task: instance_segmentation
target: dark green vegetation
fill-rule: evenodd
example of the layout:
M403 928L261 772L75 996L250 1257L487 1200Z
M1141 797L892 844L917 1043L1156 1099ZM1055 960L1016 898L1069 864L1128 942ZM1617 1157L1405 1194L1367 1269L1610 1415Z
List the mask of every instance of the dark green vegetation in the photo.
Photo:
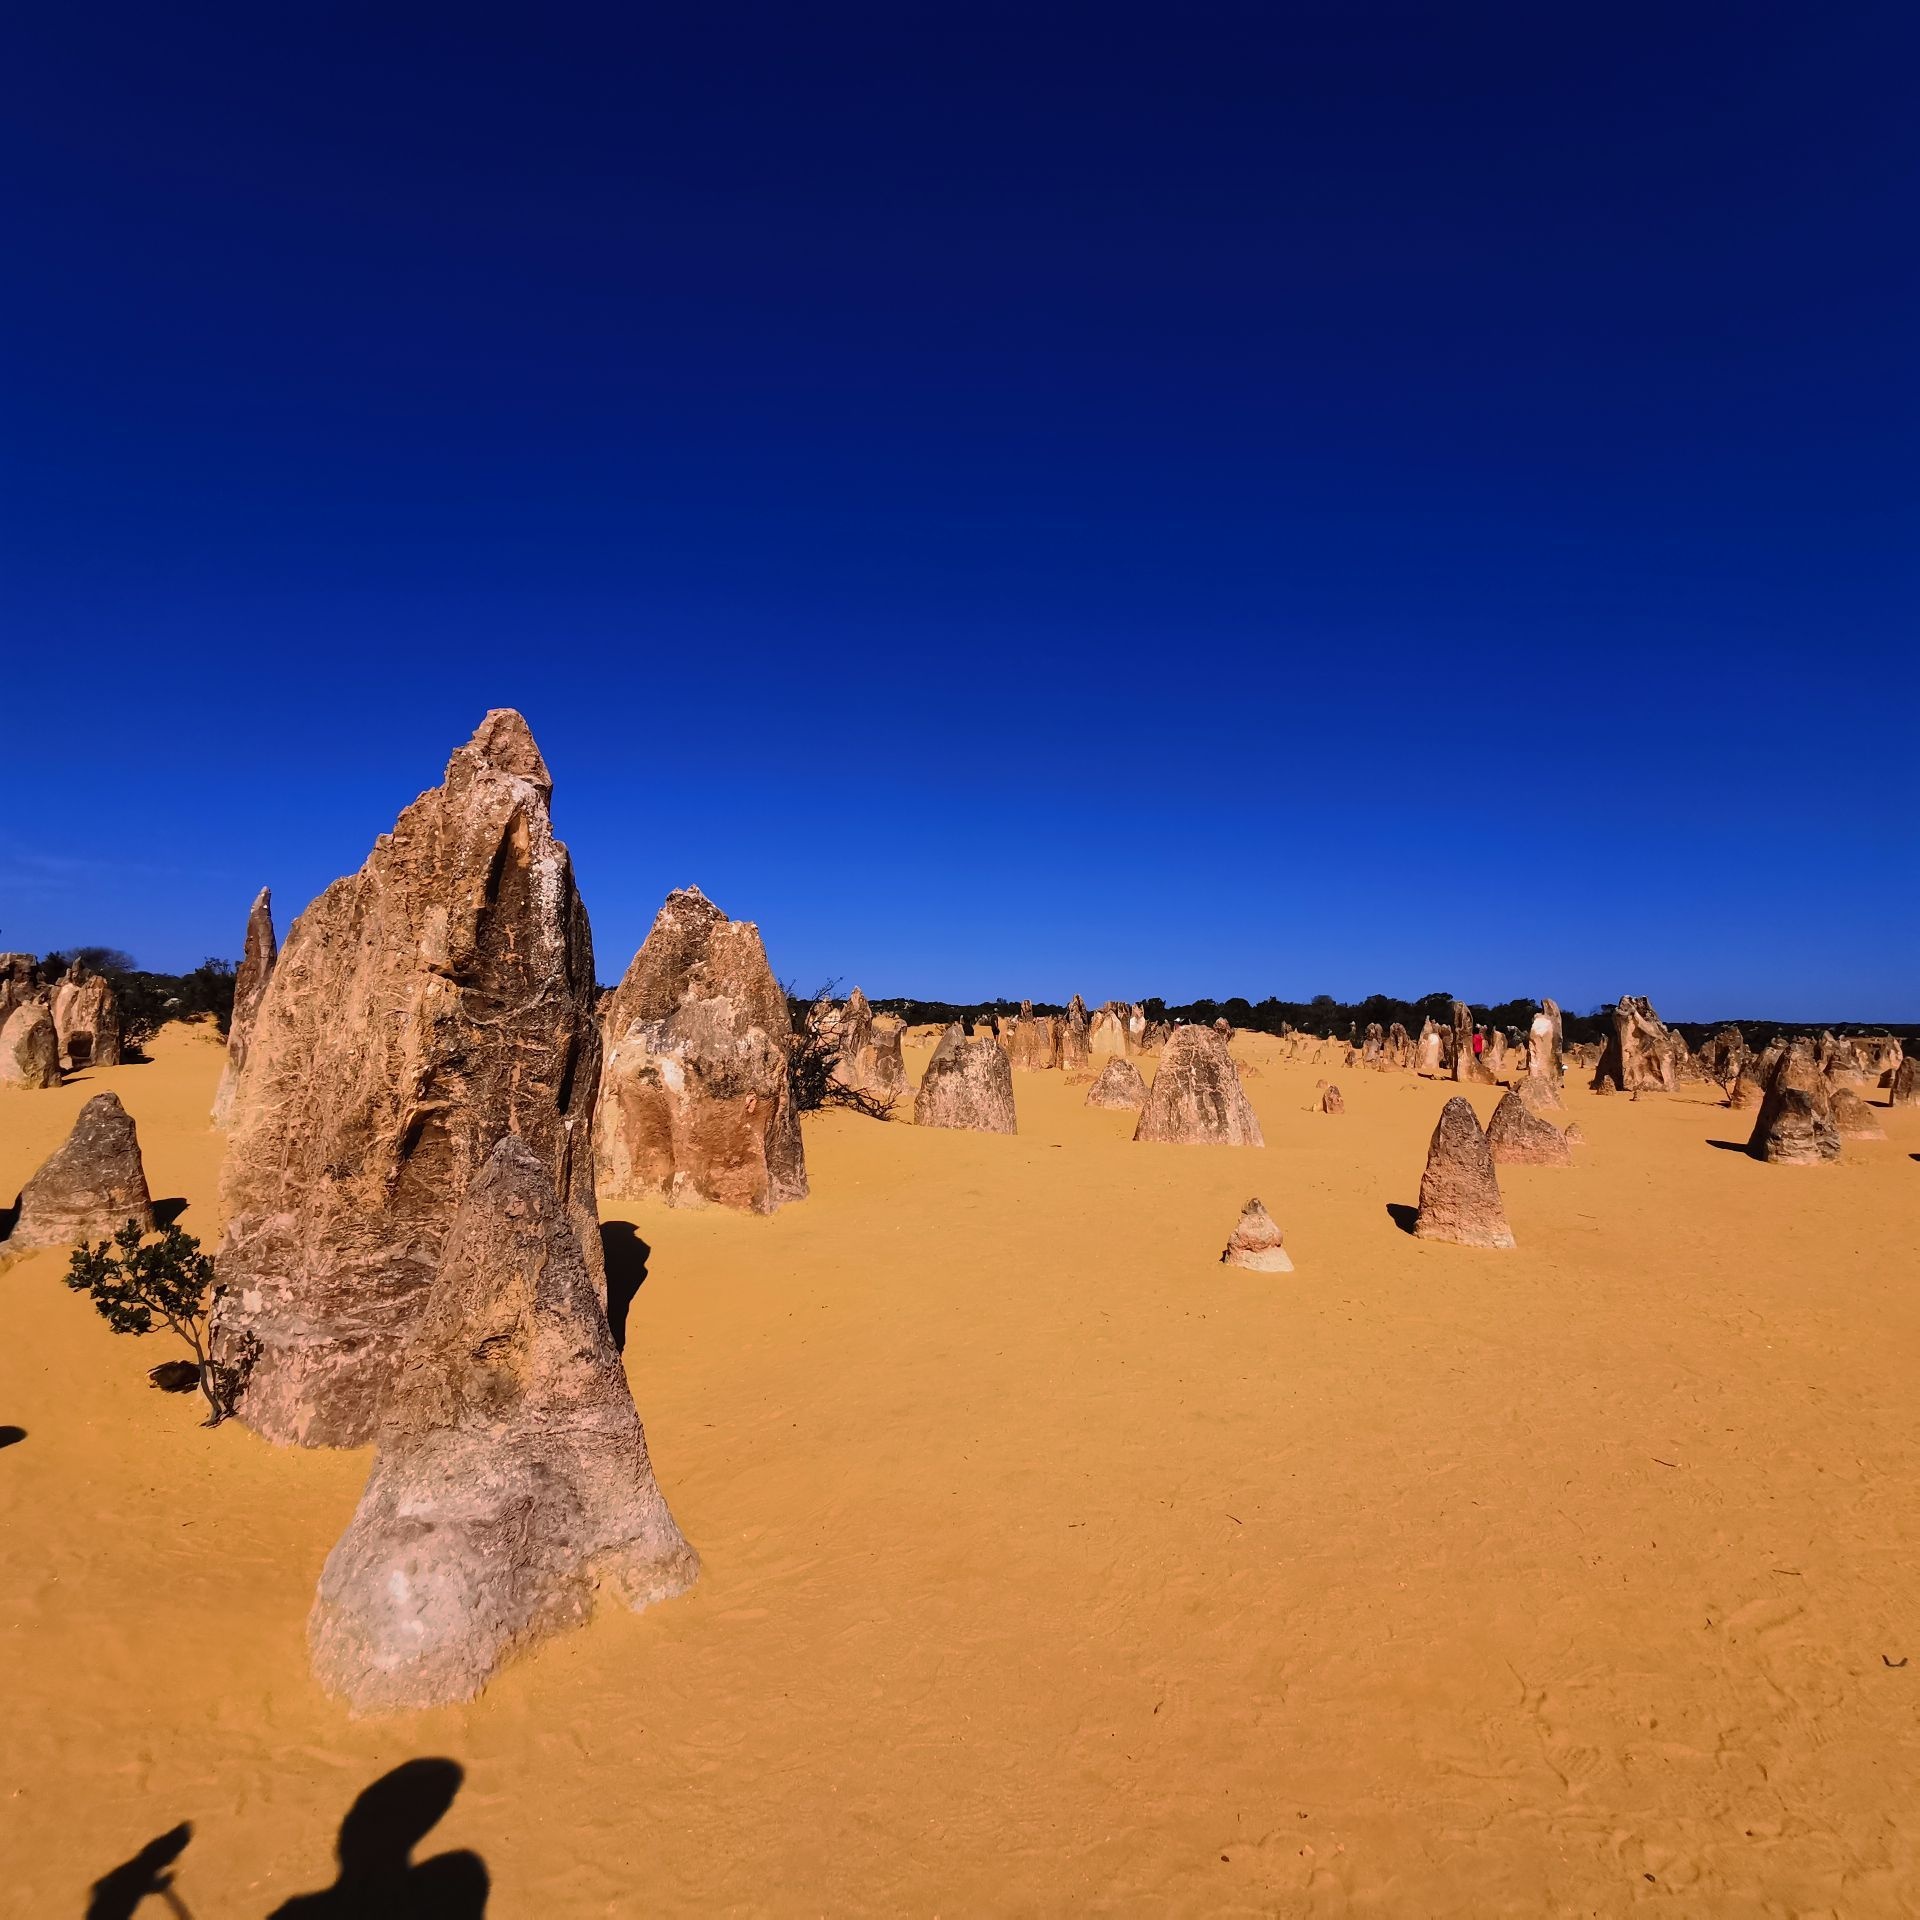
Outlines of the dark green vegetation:
M42 979L55 982L77 958L89 971L105 977L113 989L122 1024L123 1045L129 1057L136 1057L143 1042L171 1020L188 1020L211 1016L224 1037L230 1024L235 992L235 962L209 957L189 973L173 975L143 970L125 951L105 946L83 946L44 955L39 962Z
M208 1325L216 1291L214 1259L200 1251L199 1240L170 1224L146 1244L139 1226L129 1219L115 1235L112 1243L82 1244L72 1251L66 1282L70 1289L88 1292L99 1314L114 1332L141 1336L162 1322L192 1349L198 1384L210 1407L208 1425L216 1425L230 1413L238 1380L213 1360Z

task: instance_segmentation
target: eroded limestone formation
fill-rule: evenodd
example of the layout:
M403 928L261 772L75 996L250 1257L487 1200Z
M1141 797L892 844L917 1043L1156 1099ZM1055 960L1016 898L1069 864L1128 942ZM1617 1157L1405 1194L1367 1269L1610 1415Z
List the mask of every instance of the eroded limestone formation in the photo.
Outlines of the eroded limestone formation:
M1145 1104L1147 1093L1145 1082L1133 1062L1124 1058L1110 1058L1090 1086L1084 1104L1089 1107L1113 1110L1139 1111Z
M1160 1143L1262 1146L1264 1142L1259 1123L1243 1091L1234 1062L1224 1040L1211 1029L1189 1025L1174 1028L1166 1042L1134 1136L1135 1140Z
M1838 1160L1841 1153L1840 1138L1833 1120L1831 1095L1824 1075L1820 1071L1815 1044L1804 1036L1791 1041L1772 1066L1748 1148L1754 1156L1772 1163L1806 1165Z
M1920 1104L1920 1055L1905 1057L1893 1071L1889 1083L1889 1106L1894 1107Z
M1246 1204L1220 1257L1222 1263L1258 1272L1293 1272L1293 1263L1284 1250L1282 1231L1257 1197Z
M1392 1069L1404 1072L1412 1069L1415 1055L1414 1043L1403 1024L1397 1021L1391 1024L1388 1033L1387 1047L1388 1063Z
M1063 1019L1056 1023L1058 1047L1058 1065L1070 1076L1085 1072L1090 1064L1090 1041L1087 1011L1080 996L1075 993Z
M1850 1087L1840 1086L1832 1090L1830 1103L1832 1120L1836 1131L1842 1140L1880 1140L1887 1136L1873 1108Z
M1670 1035L1644 996L1623 996L1616 1008L1593 1075L1592 1089L1627 1092L1674 1091L1675 1077Z
M1494 1163L1546 1166L1570 1165L1572 1156L1565 1134L1550 1122L1540 1117L1518 1092L1510 1089L1499 1101L1486 1130L1487 1143Z
M15 1006L0 1025L0 1085L10 1085L32 1090L47 1090L60 1085L59 1044L50 1009L44 999L34 999Z
M1446 1042L1443 1032L1431 1018L1426 1018L1415 1046L1413 1069L1417 1074L1428 1077L1440 1077L1445 1071Z
M130 1219L145 1233L154 1230L155 1220L134 1122L112 1091L95 1094L83 1107L67 1140L35 1173L20 1192L16 1225L5 1244L8 1252L111 1238Z
M1016 1071L1050 1071L1059 1064L1056 1023L1052 1017L1036 1015L1031 1000L1022 1002L1018 1016L1006 1024L1004 1032L1010 1063Z
M231 1125L254 1025L277 957L277 942L272 918L270 889L262 888L249 911L242 961L236 971L234 1002L229 1028L227 1053L212 1112L212 1124L223 1129Z
M1451 1064L1452 1076L1456 1083L1494 1084L1494 1075L1474 1046L1474 1028L1470 1008L1464 1003L1454 1001L1451 1008L1452 1030Z
M443 784L414 800L356 873L333 883L292 925L256 1013L221 1181L228 1226L219 1258L224 1291L216 1326L218 1357L248 1373L238 1410L273 1441L350 1446L369 1442L405 1337L425 1301L449 1228L469 1184L505 1134L519 1135L567 1202L596 1285L601 1276L591 1124L601 1068L591 936L565 847L552 836L549 774L521 715L497 709L450 759Z
M1123 1058L1127 1054L1125 1010L1114 1003L1107 1003L1091 1016L1089 1023L1089 1049L1091 1059Z
M995 1040L982 1036L966 1040L957 1025L948 1029L927 1065L915 1102L915 1124L921 1126L1011 1134L1018 1132L1011 1069L1006 1053Z
M67 975L52 989L51 1010L59 1042L61 1065L69 1071L122 1064L122 1030L116 996L106 978L90 972L76 959Z
M42 985L39 968L33 955L9 952L0 954L0 1027L4 1024L16 1008L40 997Z
M1462 1095L1447 1100L1433 1134L1420 1188L1419 1207L1414 1229L1417 1236L1473 1246L1504 1248L1515 1244L1506 1220L1490 1147L1471 1105Z
M656 1197L678 1206L720 1205L763 1214L806 1196L808 1188L790 1054L790 1015L754 923L731 920L695 887L671 892L625 977L602 1009L605 1066L594 1125L599 1187L606 1197Z
M519 1139L505 1137L470 1183L444 1241L431 1286L408 1330L378 1427L378 1457L353 1519L325 1563L308 1627L316 1677L363 1713L422 1708L471 1699L510 1655L588 1619L599 1591L636 1610L685 1590L698 1574L698 1558L680 1534L652 1475L645 1437L604 1313L604 1289L583 1256L574 1209L557 1199L544 1158Z
M1333 1083L1321 1083L1318 1090L1318 1108L1321 1113L1332 1116L1344 1115L1345 1110L1343 1095L1338 1085Z
M839 1053L834 1072L843 1085L883 1101L903 1097L909 1089L902 1053L905 1022L891 1014L874 1014L863 992L856 985L844 1012L838 1035Z

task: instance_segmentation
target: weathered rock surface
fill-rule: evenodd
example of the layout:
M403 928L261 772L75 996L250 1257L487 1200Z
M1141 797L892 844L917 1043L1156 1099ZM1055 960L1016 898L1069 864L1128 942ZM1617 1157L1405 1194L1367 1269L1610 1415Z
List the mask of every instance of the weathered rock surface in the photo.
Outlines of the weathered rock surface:
M1366 1027L1364 1040L1361 1052L1361 1064L1367 1070L1384 1071L1389 1063L1387 1057L1385 1031L1381 1023L1373 1022Z
M1090 1086L1084 1104L1092 1108L1137 1111L1144 1106L1147 1096L1146 1084L1135 1065L1125 1058L1110 1058Z
M234 1003L229 1028L227 1053L212 1112L212 1123L218 1128L230 1127L250 1046L252 1032L277 956L277 941L272 917L270 889L262 888L249 911L242 961L236 971Z
M587 1619L600 1589L635 1610L685 1590L699 1566L656 1487L638 1414L604 1314L604 1287L588 1272L572 1209L557 1199L544 1160L522 1140L504 1138L468 1187L443 1245L432 1285L406 1336L379 1424L377 1459L353 1519L326 1561L308 1627L316 1677L363 1713L422 1708L472 1698L510 1655Z
M120 1065L122 1060L122 1029L116 997L108 981L77 962L52 991L51 1009L59 1041L61 1063L67 1070Z
M1473 1246L1504 1248L1515 1244L1504 1213L1491 1151L1471 1104L1460 1095L1446 1101L1432 1137L1420 1189L1419 1207L1414 1230L1417 1236Z
M1226 1042L1211 1029L1194 1026L1175 1027L1166 1042L1134 1136L1138 1142L1264 1146L1259 1122L1242 1088Z
M1701 1065L1706 1072L1725 1089L1730 1089L1751 1055L1744 1036L1737 1027L1727 1026L1709 1038L1701 1050Z
M1341 1090L1337 1084L1327 1083L1320 1088L1318 1103L1319 1109L1323 1114L1335 1116L1343 1115L1345 1111L1344 1100Z
M1840 1139L1872 1140L1885 1139L1885 1132L1873 1108L1851 1088L1843 1086L1833 1089L1830 1102L1832 1121Z
M1814 1164L1839 1160L1842 1145L1832 1117L1831 1093L1819 1066L1814 1043L1803 1037L1792 1041L1771 1068L1748 1149L1756 1157L1777 1164Z
M1920 1056L1908 1056L1893 1070L1889 1084L1890 1096L1889 1105L1895 1107L1920 1104Z
M1592 1079L1593 1090L1608 1089L1631 1093L1674 1090L1675 1076L1670 1035L1644 996L1623 996L1614 1011L1612 1028L1604 1042Z
M886 1101L901 1098L909 1089L902 1053L905 1023L895 1015L873 1013L864 993L856 985L845 1009L839 1033L839 1053L834 1076L848 1087Z
M1126 1012L1110 1002L1091 1016L1089 1023L1089 1044L1091 1057L1096 1059L1126 1057Z
M32 1090L44 1090L60 1085L59 1049L57 1033L47 1002L36 999L17 1005L0 1024L0 1085L10 1085Z
M995 1040L982 1036L965 1040L956 1025L948 1029L929 1062L916 1097L915 1124L920 1126L1014 1134L1017 1130L1011 1071L1006 1053Z
M1141 1006L1136 1004L1129 1008L1126 1020L1127 1046L1129 1054L1137 1056L1151 1050L1155 1043L1151 1036L1149 1023Z
M1293 1272L1293 1263L1284 1250L1282 1231L1257 1197L1246 1204L1220 1257L1222 1263L1259 1272Z
M227 1364L250 1367L239 1412L273 1441L350 1446L369 1442L405 1336L423 1305L459 1201L501 1137L514 1132L532 1149L571 1210L593 1278L601 1280L591 1122L601 1069L591 937L566 850L550 830L550 777L523 719L495 710L449 761L445 782L410 804L357 873L334 883L292 924L257 1012L221 1180L228 1227L221 1251L217 1351Z
M40 997L41 991L40 971L33 955L9 952L0 954L0 1027L4 1024L16 1008Z
M131 1219L146 1233L156 1225L134 1122L115 1093L108 1090L92 1097L81 1110L66 1142L42 1165L20 1192L18 1218L6 1245L8 1252L109 1238Z
M1069 1076L1085 1071L1090 1065L1090 1040L1087 1011L1081 998L1077 993L1070 1002L1066 1015L1056 1023L1059 1065Z
M1427 1018L1415 1046L1413 1067L1417 1074L1429 1077L1440 1077L1445 1069L1446 1042L1443 1032L1432 1019Z
M1456 1083L1494 1084L1494 1076L1488 1065L1474 1049L1474 1027L1470 1010L1466 1004L1455 1001L1452 1005L1452 1039L1451 1058L1452 1076Z
M1003 1031L1011 1065L1018 1071L1050 1071L1059 1064L1056 1024L1052 1017L1036 1015L1031 1000L1022 1003L1018 1016L1005 1024Z
M1389 1028L1387 1045L1388 1063L1395 1071L1410 1071L1413 1065L1415 1053L1414 1043L1403 1024L1396 1021Z
M1494 1163L1558 1166L1571 1164L1571 1151L1563 1132L1532 1109L1517 1091L1508 1091L1499 1101L1485 1133Z
M607 1197L657 1197L677 1206L719 1205L763 1214L806 1196L808 1188L789 1046L791 1023L785 996L775 979L756 925L730 919L695 887L670 893L626 975L601 1012L606 1064L594 1123L599 1189Z

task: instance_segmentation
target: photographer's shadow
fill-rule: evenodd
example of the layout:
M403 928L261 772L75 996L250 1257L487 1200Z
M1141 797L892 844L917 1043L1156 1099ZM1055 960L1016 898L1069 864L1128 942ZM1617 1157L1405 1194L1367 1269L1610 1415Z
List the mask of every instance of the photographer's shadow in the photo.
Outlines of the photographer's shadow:
M480 1855L462 1849L413 1862L412 1851L446 1813L463 1781L463 1768L449 1759L423 1758L399 1766L363 1790L341 1823L337 1845L338 1875L330 1889L294 1897L275 1910L270 1920L433 1920L479 1920L485 1912L491 1883Z

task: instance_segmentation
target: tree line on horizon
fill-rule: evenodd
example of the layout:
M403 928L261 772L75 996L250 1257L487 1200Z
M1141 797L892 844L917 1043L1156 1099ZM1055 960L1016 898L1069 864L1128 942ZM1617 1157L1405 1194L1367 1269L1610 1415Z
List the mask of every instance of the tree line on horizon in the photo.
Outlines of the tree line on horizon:
M1303 1003L1270 996L1255 1003L1241 995L1171 1004L1154 995L1139 1002L1150 1021L1209 1025L1221 1017L1236 1028L1278 1035L1289 1028L1344 1041L1377 1022L1384 1030L1397 1021L1416 1037L1429 1017L1442 1027L1451 1026L1452 994L1433 992L1414 1001L1378 993L1350 1003L1322 993ZM123 949L94 945L60 949L39 958L44 976L55 979L77 959L110 982L119 1005L126 1038L136 1045L170 1021L212 1018L224 1036L233 1008L235 961L210 956L189 972L173 974L144 969ZM1730 1018L1703 1022L1667 1021L1694 1048L1725 1026L1738 1027L1751 1045L1764 1046L1777 1035L1874 1032L1920 1044L1920 1024ZM977 1023L1018 1014L1022 1001L1005 997L961 1003L904 996L873 998L873 1009L898 1015L910 1026ZM1496 1004L1468 1004L1476 1027L1525 1033L1539 1004L1534 1000L1516 999ZM1610 1028L1613 1006L1605 1003L1583 1014L1562 1009L1563 1038L1575 1044L1601 1040ZM799 997L788 990L798 1031L808 1006L821 995ZM1065 1003L1034 1001L1036 1014L1064 1015Z

